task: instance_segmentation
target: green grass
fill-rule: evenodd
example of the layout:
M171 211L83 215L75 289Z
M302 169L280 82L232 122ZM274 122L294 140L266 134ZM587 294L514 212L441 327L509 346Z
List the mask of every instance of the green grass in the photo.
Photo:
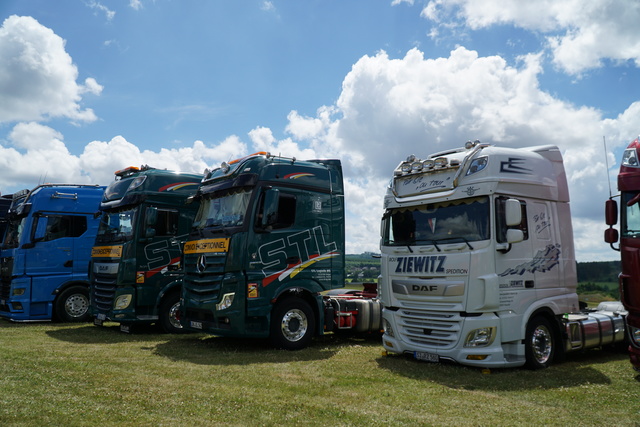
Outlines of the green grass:
M567 355L567 361L542 371L517 369L484 371L450 364L428 364L397 356L383 356L379 337L351 338L329 335L316 339L311 347L297 352L272 350L264 341L221 338L202 335L160 335L151 329L130 335L120 333L115 323L101 329L88 324L13 324L0 319L0 419L3 426L84 425L97 426L171 425L190 426L213 425L515 425L640 425L640 375L632 370L625 352L597 350Z

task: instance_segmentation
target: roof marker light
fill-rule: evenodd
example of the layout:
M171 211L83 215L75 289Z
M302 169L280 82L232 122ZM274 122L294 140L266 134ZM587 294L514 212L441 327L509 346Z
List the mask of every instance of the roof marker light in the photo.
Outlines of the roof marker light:
M435 168L445 168L447 165L447 159L444 157L440 157L435 159L434 164Z

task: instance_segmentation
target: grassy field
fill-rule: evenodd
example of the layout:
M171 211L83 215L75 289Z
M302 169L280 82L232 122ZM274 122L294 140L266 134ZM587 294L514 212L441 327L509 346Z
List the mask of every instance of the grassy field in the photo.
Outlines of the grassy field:
M175 425L186 426L215 425L487 425L599 425L640 426L640 376L632 369L625 352L598 350L568 355L567 361L542 371L530 371L519 369L483 371L449 364L427 364L396 356L383 356L379 337L349 338L329 335L316 339L311 347L297 352L272 350L264 341L231 339L199 335L160 335L151 329L130 335L120 333L115 323L100 328L87 324L13 324L0 319L0 421L3 426L86 425L97 426Z

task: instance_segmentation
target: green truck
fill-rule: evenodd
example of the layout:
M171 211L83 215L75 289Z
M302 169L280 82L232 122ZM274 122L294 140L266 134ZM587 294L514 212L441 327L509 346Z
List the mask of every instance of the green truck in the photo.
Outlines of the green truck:
M193 228L184 248L184 281L182 289L181 323L186 329L224 336L269 338L276 347L294 350L307 346L314 335L344 329L359 332L379 331L381 322L380 308L375 287L359 292L339 290L345 286L345 231L344 190L341 164L339 160L314 160L302 161L261 152L222 165L212 171L206 171L200 188L193 199L201 204Z
M154 323L167 333L177 333L183 330L177 317L182 274L181 258L182 247L192 225L194 216L198 208L198 203L186 204L187 198L195 193L203 175L172 172L143 166L141 168L131 167L115 172L116 180L106 188L100 208L101 220L91 256L90 280L91 284L91 311L95 325L101 326L106 321L118 322L122 331L129 332L133 325Z

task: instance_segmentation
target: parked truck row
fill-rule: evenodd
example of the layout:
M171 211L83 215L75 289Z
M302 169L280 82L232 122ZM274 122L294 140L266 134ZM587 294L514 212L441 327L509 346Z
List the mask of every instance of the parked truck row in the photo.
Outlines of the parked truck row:
M340 331L381 332L385 350L432 362L447 360L476 367L545 367L568 352L624 342L627 312L621 303L606 303L589 310L579 304L567 181L558 147L501 148L475 141L462 148L431 154L422 160L412 156L398 165L387 188L381 225L381 274L377 287L345 291L345 206L342 168L339 160L300 160L260 152L226 163L201 175L182 174L145 167L122 169L108 188L96 187L101 199L85 218L96 222L91 248L86 249L84 305L97 326L107 321L118 322L124 332L139 323L156 323L168 332L198 331L224 336L270 339L276 347L294 350L307 346L314 335ZM24 252L54 253L44 227L31 222L54 215L34 205L39 188L32 190L29 204L14 194L2 255L2 287L0 315L15 320L33 320L31 296L39 284L20 285L23 273L14 266L25 263ZM43 318L59 315L67 303L60 296L66 291L50 289ZM7 245L11 229L22 236L19 244Z

